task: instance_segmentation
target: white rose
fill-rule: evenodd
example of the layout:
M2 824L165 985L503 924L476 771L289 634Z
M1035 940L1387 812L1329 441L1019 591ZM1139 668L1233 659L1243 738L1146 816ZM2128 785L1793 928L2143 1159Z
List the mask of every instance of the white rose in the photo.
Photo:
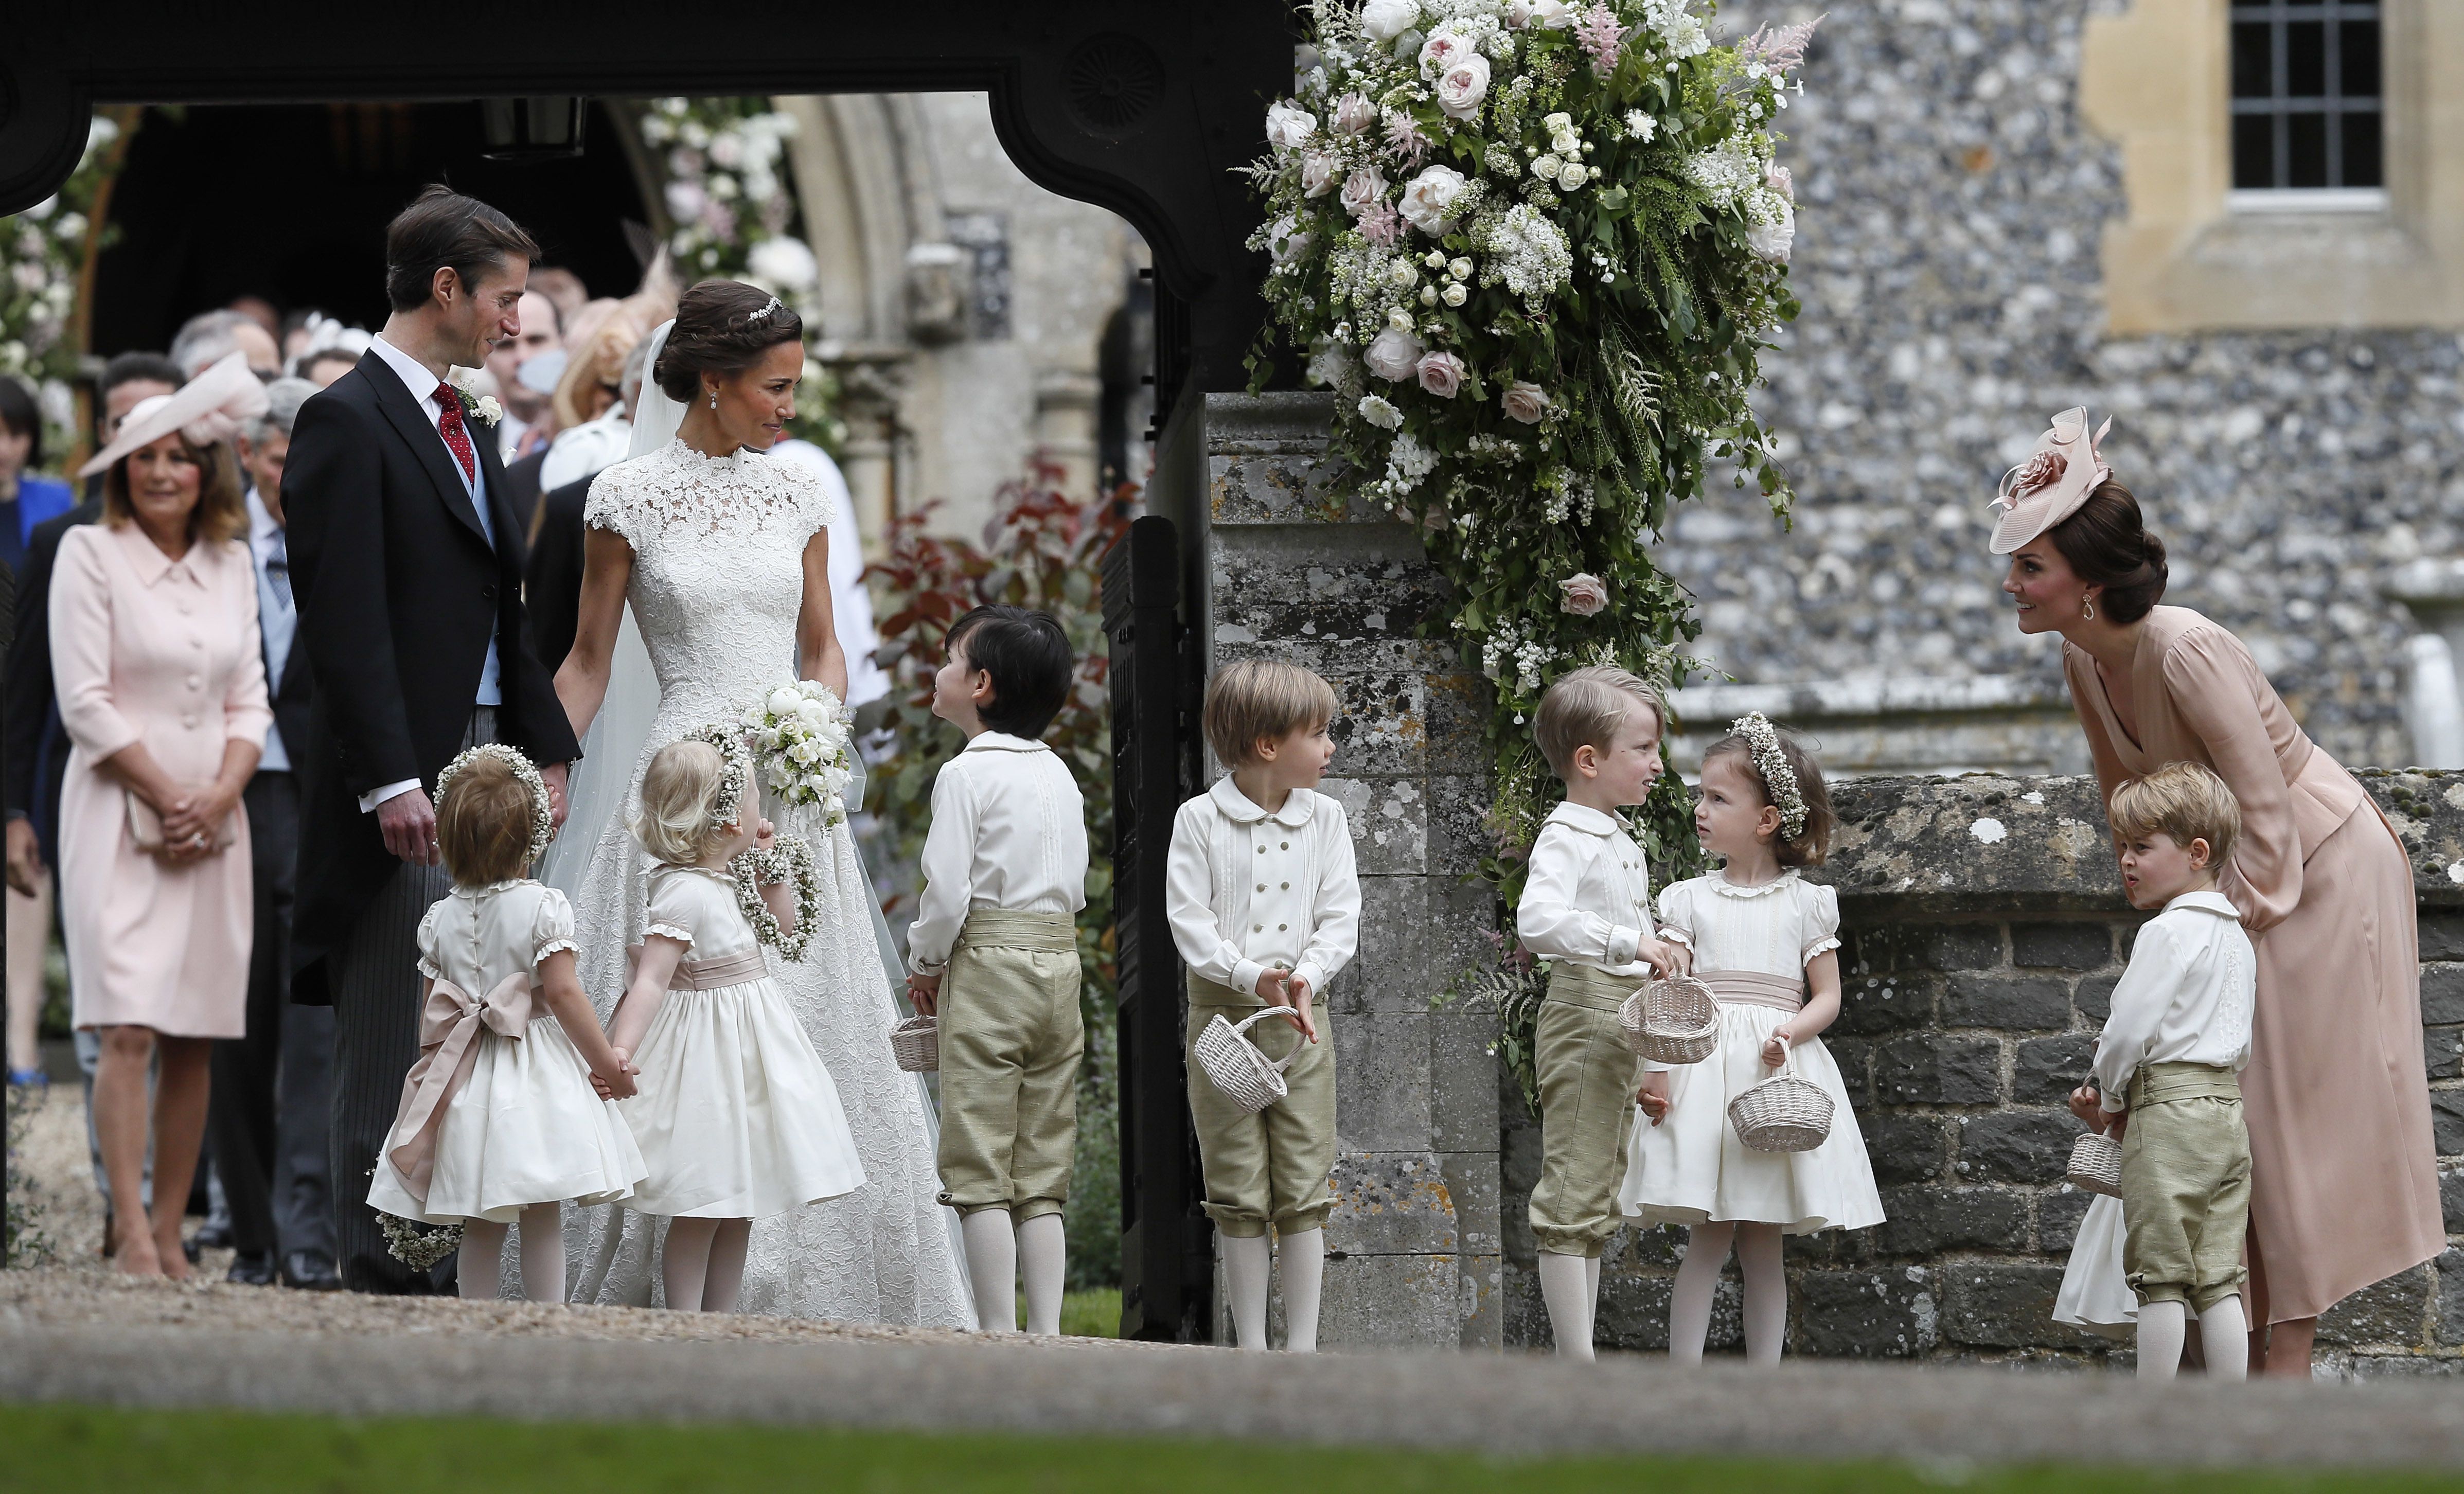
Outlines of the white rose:
M1397 308L1389 312L1387 319L1388 325L1393 330L1409 333L1413 325L1412 318L1408 312L1400 308Z
M1525 424L1537 424L1543 419L1551 403L1538 384L1528 381L1515 381L1506 390L1501 401L1504 412L1510 418Z
M1529 0L1510 0L1504 13L1504 23L1508 30L1518 31L1528 29L1534 21L1534 10Z
M1449 29L1441 29L1424 41L1419 53L1419 72L1424 78L1437 77L1465 58L1476 54L1476 49L1471 39Z
M1312 151L1303 158L1300 179L1306 198L1317 198L1333 189L1340 178L1342 163L1339 157L1330 151Z
M1290 265L1304 256L1312 241L1312 235L1298 229L1296 219L1289 214L1277 219L1268 231L1267 246L1274 263L1279 266Z
M494 396L482 395L476 402L476 415L483 423L493 426L500 422L503 415L502 407Z
M1436 93L1441 109L1450 118L1458 120L1469 119L1477 114L1490 81L1490 65L1487 57L1473 54L1448 68L1437 80Z
M1417 275L1407 260L1397 259L1390 263L1386 272L1386 277L1393 286L1398 289L1409 288L1416 282Z
M1460 281L1448 284L1441 294L1441 297L1447 306L1459 308L1466 302L1468 294L1466 289Z
M1314 115L1288 101L1278 101L1266 110L1265 132L1270 145L1279 152L1287 152L1301 146L1316 129L1317 121Z
M1382 428L1391 430L1399 428L1403 418L1401 410L1381 396L1370 395L1359 401L1357 407L1362 418Z
M1454 227L1448 211L1466 188L1466 179L1452 167L1431 165L1404 185L1400 214L1416 228L1434 237L1442 235Z
M1771 263L1784 265L1790 262L1794 231L1793 210L1788 199L1768 190L1760 195L1769 201L1762 205L1769 215L1769 221L1754 224L1748 230L1749 248L1757 256Z
M1570 191L1581 187L1589 178L1590 168L1580 162L1567 162L1562 167L1556 183L1563 189Z
M1340 201L1345 209L1356 218L1380 202L1389 184L1375 167L1361 167L1352 172L1345 181L1340 193Z
M1392 383L1416 377L1418 363L1425 351L1423 342L1410 332L1391 326L1376 336L1364 352L1363 361L1372 372Z
M1331 128L1337 133L1348 136L1359 135L1377 122L1380 116L1376 105L1357 92L1345 94L1337 102L1331 116Z
M1573 24L1573 15L1566 0L1529 0L1534 22L1545 28L1554 30L1567 30Z
M1308 365L1308 376L1314 383L1331 387L1340 386L1356 363L1356 358L1349 347L1339 341L1331 341L1312 355Z
M1451 260L1446 267L1447 274L1453 278L1459 280L1468 279L1475 267L1470 259L1459 256Z
M1419 22L1420 10L1417 0L1368 0L1359 16L1362 32L1377 43L1391 42Z
M1551 138L1551 148L1561 156L1571 156L1578 154L1581 149L1581 140L1570 129L1557 132Z
M1560 158L1552 154L1544 154L1530 161L1529 168L1534 178L1544 181L1553 181L1562 168L1563 163Z
M1543 128L1553 133L1572 129L1573 118L1570 112L1558 111L1545 115L1542 123Z

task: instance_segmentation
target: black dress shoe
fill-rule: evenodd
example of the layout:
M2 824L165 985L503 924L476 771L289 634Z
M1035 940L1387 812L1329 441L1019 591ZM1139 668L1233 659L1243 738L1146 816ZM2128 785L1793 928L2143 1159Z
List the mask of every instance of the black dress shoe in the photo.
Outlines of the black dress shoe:
M183 1241L182 1251L188 1263L192 1266L200 1264L204 1246L200 1240L192 1236Z
M342 1284L334 1264L317 1252L301 1250L292 1252L283 1259L281 1274L283 1285L297 1289L316 1291L341 1290Z
M234 1245L234 1240L230 1227L210 1220L199 1227L191 1238L195 1247L199 1249L226 1248Z
M228 1280L236 1284L258 1286L268 1286L275 1284L276 1273L273 1251L256 1253L244 1252L236 1254L228 1273Z

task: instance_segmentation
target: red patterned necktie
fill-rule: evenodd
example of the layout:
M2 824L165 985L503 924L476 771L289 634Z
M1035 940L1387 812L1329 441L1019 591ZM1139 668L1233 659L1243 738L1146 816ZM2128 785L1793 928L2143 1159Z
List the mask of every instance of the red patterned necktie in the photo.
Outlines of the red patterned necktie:
M441 382L435 395L440 407L439 432L461 466L467 482L475 482L475 452L465 423L464 413L458 394L450 384Z

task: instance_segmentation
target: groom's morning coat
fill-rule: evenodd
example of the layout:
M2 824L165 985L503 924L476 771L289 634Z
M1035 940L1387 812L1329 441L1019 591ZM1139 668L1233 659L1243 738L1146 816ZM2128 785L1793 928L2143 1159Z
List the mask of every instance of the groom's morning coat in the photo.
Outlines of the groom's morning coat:
M473 434L497 544L492 549L445 443L395 372L372 350L355 369L302 405L281 481L300 639L314 681L313 744L301 755L302 820L295 936L295 1000L328 1002L326 960L342 948L360 913L400 864L384 846L377 815L360 810L359 796L416 777L428 789L462 744L493 635L499 658L498 736L541 764L572 760L580 752L551 682L527 643L521 603L522 532L505 501L503 477L488 429L473 422Z

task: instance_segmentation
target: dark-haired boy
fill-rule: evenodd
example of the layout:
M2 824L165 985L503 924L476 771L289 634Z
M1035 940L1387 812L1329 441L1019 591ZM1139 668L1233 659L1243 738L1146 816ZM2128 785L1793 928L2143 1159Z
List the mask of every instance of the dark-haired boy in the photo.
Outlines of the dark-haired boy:
M1084 907L1088 854L1082 796L1066 764L1039 739L1065 701L1073 674L1072 651L1058 623L1046 613L989 605L961 616L947 636L947 661L935 676L933 711L967 735L968 744L936 777L922 868L927 882L909 935L911 994L919 1012L939 1017L941 1131L937 1160L943 1203L958 1211L979 1324L986 1332L1015 1331L1014 1285L1023 1269L1029 1332L1057 1334L1067 1255L1063 1217L1074 1149L1076 1083L1083 1040L1075 915Z

